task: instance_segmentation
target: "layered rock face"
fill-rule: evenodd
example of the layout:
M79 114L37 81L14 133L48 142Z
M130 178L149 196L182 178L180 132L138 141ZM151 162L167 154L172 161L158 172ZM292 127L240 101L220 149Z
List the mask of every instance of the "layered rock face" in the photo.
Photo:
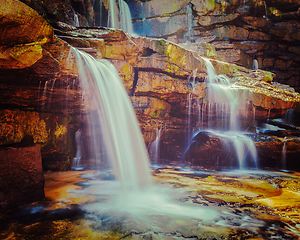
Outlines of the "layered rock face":
M182 149L185 132L188 125L205 127L218 124L216 119L207 115L216 115L215 110L203 113L201 124L197 118L200 109L205 109L208 105L207 94L208 96L206 61L197 51L190 50L167 40L132 36L123 31L96 27L84 27L78 28L57 21L55 30L34 11L23 3L15 0L6 0L0 8L6 22L0 23L0 29L8 33L9 41L3 36L4 44L1 49L1 92L0 96L3 115L0 122L1 144L15 144L23 140L29 143L38 143L41 147L44 169L61 170L70 169L72 159L76 153L74 140L76 131L81 127L87 150L89 145L90 135L84 123L86 119L85 114L94 110L92 106L83 105L76 64L69 52L72 45L87 52L99 59L104 58L112 62L116 68L132 101L140 122L146 144L152 142L156 137L156 127L164 128L164 139L169 152L166 158L177 158ZM297 107L300 101L300 96L287 86L273 83L274 74L260 69L250 70L244 67L210 58L217 74L225 74L236 91L242 96L245 103L238 111L242 122L242 129L252 130L255 121L270 118L282 117L288 109ZM191 121L187 123L187 98L193 103L190 111ZM92 153L86 153L85 158L91 157ZM39 23L41 28L35 26ZM206 58L210 54L204 54ZM177 137L181 139L171 140Z
M258 59L258 68L273 72L277 75L274 80L278 82L288 84L299 91L299 81L300 77L299 68L299 45L300 37L299 33L300 21L300 2L295 0L271 1L232 0L223 2L219 1L193 1L181 0L170 2L166 0L153 0L149 1L129 1L129 5L132 13L135 31L143 36L160 37L183 43L187 40L191 40L195 42L194 44L187 44L189 48L224 61L241 65L252 69L254 59Z
M253 68L253 60L257 60L258 68L276 73L274 81L289 85L299 91L299 43L300 5L296 0L270 1L235 0L222 2L214 0L210 1L176 0L171 3L167 0L135 1L128 0L128 4L133 18L133 27L135 32L141 36L164 38L175 42L184 44L186 48L196 51L203 56L213 57L223 61L238 64L251 69ZM34 9L49 22L54 26L60 25L58 21L73 25L88 26L106 26L109 13L109 1L73 0L69 2L58 0L54 1L24 0L24 2ZM194 43L186 43L187 40Z

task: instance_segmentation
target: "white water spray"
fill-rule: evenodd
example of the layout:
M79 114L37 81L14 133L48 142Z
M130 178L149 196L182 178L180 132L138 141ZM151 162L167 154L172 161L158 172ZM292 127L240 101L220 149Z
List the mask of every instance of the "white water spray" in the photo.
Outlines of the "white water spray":
M71 51L75 54L78 67L80 81L84 91L84 100L87 101L90 107L94 108L96 116L91 116L90 121L92 125L90 129L91 133L95 134L94 126L100 125L101 131L101 144L106 155L100 160L112 163L113 169L117 178L122 184L123 190L136 190L148 186L151 180L148 156L131 102L125 90L116 70L111 63L105 60L97 61L89 55L72 48ZM97 146L98 142L96 141L97 135L94 139L95 150L99 150L100 146Z

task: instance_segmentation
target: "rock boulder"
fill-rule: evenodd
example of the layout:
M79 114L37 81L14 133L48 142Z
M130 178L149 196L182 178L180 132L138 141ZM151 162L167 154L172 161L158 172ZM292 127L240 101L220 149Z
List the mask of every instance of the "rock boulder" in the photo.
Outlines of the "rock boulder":
M44 180L41 155L40 149L38 145L22 147L1 147L0 152L1 157L0 162L0 180L1 184L0 189L0 210L5 210L36 201L42 200L44 197Z

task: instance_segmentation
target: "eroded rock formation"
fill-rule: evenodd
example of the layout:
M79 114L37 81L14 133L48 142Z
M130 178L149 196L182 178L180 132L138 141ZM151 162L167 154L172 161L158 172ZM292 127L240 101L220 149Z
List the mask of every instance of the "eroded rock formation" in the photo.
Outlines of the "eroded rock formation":
M187 44L190 48L205 54L227 62L240 64L248 68L252 68L253 60L257 58L259 68L276 73L275 81L291 85L299 91L299 45L300 37L299 33L300 15L300 4L297 0L269 1L234 0L226 1L188 1L184 0L178 1L173 1L171 5L168 0L152 0L150 1L128 1L131 11L136 32L144 36L161 37L177 42L184 42L188 39L192 39L196 43L192 44Z
M1 138L2 144L18 143L28 136L41 146L44 169L62 170L70 168L70 163L75 154L74 139L75 131L79 128L84 129L85 112L94 110L83 106L78 78L77 68L73 58L69 53L71 45L91 54L96 58L104 58L112 62L118 71L126 89L131 97L147 144L155 139L155 129L158 124L172 130L169 135L184 134L187 124L186 115L187 109L186 102L188 97L199 102L200 106L206 103L207 85L205 81L207 74L204 57L200 55L198 51L187 49L182 46L163 39L132 36L120 30L96 27L82 27L78 28L56 21L54 30L39 15L26 5L16 0L5 0L1 8L1 13L7 21L0 23L0 30L8 32L9 41L4 38L4 44L1 48L2 65L0 70L1 78L1 93L0 97L4 116L13 115L11 119L4 117L1 121ZM248 107L242 110L240 115L244 115L243 128L248 130L253 128L254 121L283 116L288 109L295 107L300 103L300 95L287 86L273 83L274 74L260 69L254 70L218 60L212 56L211 61L217 74L225 74L236 89L244 96ZM205 57L209 56L210 45L207 44ZM248 116L252 115L255 108L255 119L248 120ZM192 108L191 115L196 115L196 108ZM37 123L34 127L27 123L31 121ZM179 149L175 143L174 155ZM203 121L202 125L207 126L209 121ZM28 37L22 37L29 31ZM40 24L40 31L36 24ZM195 85L191 82L195 78ZM90 138L87 132L86 139ZM28 46L33 47L28 50Z

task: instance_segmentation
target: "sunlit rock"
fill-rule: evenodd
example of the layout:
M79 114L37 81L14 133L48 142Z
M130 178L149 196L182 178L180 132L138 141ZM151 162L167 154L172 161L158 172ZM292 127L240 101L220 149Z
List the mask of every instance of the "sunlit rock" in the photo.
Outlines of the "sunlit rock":
M192 91L191 86L185 82L179 79L173 78L165 74L154 73L148 72L139 72L139 79L144 79L139 81L135 90L136 95L153 96L165 100L170 103L179 103L186 100L186 95ZM206 84L200 84L200 83L195 86L194 94L199 98L203 97L204 88L206 87Z
M45 20L32 9L23 3L15 0L5 0L1 5L0 10L0 14L4 20L0 24L0 29L1 33L0 40L2 45L0 49L0 68L14 68L18 69L28 67L32 65L42 57L42 45L53 40L53 29Z

